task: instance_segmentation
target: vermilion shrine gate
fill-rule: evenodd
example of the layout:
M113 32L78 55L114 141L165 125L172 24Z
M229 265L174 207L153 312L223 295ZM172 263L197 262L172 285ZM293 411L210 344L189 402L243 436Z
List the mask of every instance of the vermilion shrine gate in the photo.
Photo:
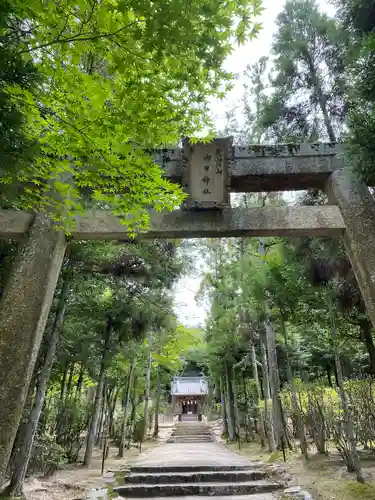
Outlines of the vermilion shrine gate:
M155 161L161 165L167 178L182 185L190 195L183 210L162 214L152 214L150 230L142 236L149 238L166 238L258 236L339 236L343 238L371 319L375 323L375 203L366 186L359 181L344 164L340 157L341 147L335 144L315 144L232 147L230 139L219 139L207 145L184 143L183 149L165 150L155 153ZM17 211L0 211L0 237L23 240L11 277L4 291L0 305L0 478L4 475L30 381L67 244L65 236L53 229L48 216ZM230 192L260 192L309 189L323 189L328 195L330 205L310 206L247 208L230 208ZM77 217L77 226L71 237L80 240L91 239L124 240L126 229L114 216L99 210Z

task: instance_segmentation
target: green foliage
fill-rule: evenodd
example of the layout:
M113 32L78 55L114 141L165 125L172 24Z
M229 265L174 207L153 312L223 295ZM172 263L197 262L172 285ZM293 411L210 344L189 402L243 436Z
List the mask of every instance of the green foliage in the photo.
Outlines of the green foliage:
M351 482L345 485L345 491L348 495L349 498L360 498L363 500L372 500L375 496L375 489L374 485L369 483L362 484Z
M273 41L274 64L270 71L271 94L262 98L259 124L261 129L266 130L268 138L280 142L311 142L328 138L331 142L341 135L347 112L347 106L345 98L344 54L347 37L337 22L321 12L316 0L288 0L277 19L277 29Z
M299 381L295 386L297 391L299 408L308 437L313 441L320 453L327 453L331 445L335 446L342 456L345 462L351 462L348 458L348 451L350 447L349 437L346 432L345 419L340 397L337 388L329 388L317 382L307 384ZM364 380L349 380L345 382L344 388L347 395L354 427L354 432L357 445L361 445L366 449L373 448L375 432L372 416L374 409L374 385L371 379ZM290 387L285 387L282 393L284 411L289 415L293 415L292 401Z
M353 87L350 96L353 102L353 106L349 118L350 131L347 139L348 145L348 156L357 171L364 181L371 185L374 179L374 166L375 151L373 141L375 134L375 115L374 111L375 95L375 74L373 70L375 59L375 36L372 34L362 39L359 51L358 58L352 64L352 69Z
M0 46L0 113L1 117L0 128L0 167L2 179L4 170L15 171L20 163L23 168L27 168L27 163L32 160L34 155L39 155L39 147L36 140L29 139L25 129L27 118L19 107L12 101L11 96L5 89L9 86L15 86L23 92L29 92L35 89L40 80L37 68L33 60L29 59L24 59L18 50L16 37L9 38L6 44L3 36L8 30L8 24L13 22L16 29L22 29L17 24L17 20L13 18L13 9L12 2L5 1L0 4L0 31L2 42ZM13 190L8 185L4 187L0 183L0 202L3 207L11 206L10 200L14 194Z
M147 227L147 209L170 210L176 207L183 198L180 188L162 178L161 170L144 150L177 144L182 136L193 135L209 125L207 109L209 98L219 93L232 77L222 67L226 56L231 52L234 36L241 44L260 29L252 20L261 10L259 0L244 2L217 0L193 0L187 9L184 0L130 1L120 0L47 2L18 0L7 5L2 13L0 29L3 50L14 58L15 76L3 76L3 96L11 104L13 120L24 142L38 145L32 160L3 165L1 180L7 186L17 186L17 204L32 210L47 210L69 230L72 217L89 205L110 208L132 232ZM16 76L29 67L37 72L40 82L32 86Z
M143 414L137 413L135 420L134 426L133 435L132 437L134 442L138 443L142 443L144 440L144 429L145 425L144 422L145 422Z
M32 474L38 473L47 476L53 475L67 460L64 448L56 443L54 436L45 433L37 437L29 464L29 473Z
M124 398L128 385L130 391L125 428L125 449L133 438L133 424L137 421L134 433L136 438L143 412L146 383L145 374L148 363L148 344L146 338L153 332L154 341L153 348L155 356L151 376L151 397L156 391L157 379L161 380L160 390L161 400L160 409L164 409L165 387L185 361L178 354L188 350L196 342L196 333L178 324L174 314L170 289L184 270L183 252L178 250L173 242L148 242L120 244L97 242L74 243L70 245L63 272L64 282L68 282L68 295L62 307L65 311L55 363L48 385L45 403L38 427L39 434L33 453L39 453L39 446L44 447L40 454L40 462L33 458L30 467L32 472L47 472L59 467L62 458L69 463L76 463L85 444L89 424L93 419L94 401L100 375L104 375L104 388L99 406L98 425L95 437L98 443L105 429L113 443L120 444L123 434ZM61 309L59 297L63 280L58 283L57 296L54 301L34 378L30 388L31 399L50 338L51 329L55 328L55 316ZM152 424L155 405L150 401L149 424ZM129 384L130 367L135 368ZM118 404L122 405L122 411L117 415ZM47 461L48 452L50 448L50 462Z
M54 402L55 406L55 413L58 424L56 427L56 441L61 448L63 449L66 460L70 463L77 463L80 451L84 443L82 437L82 433L86 430L90 407L87 402L81 399L77 400L70 398L64 401L61 401L56 398ZM53 420L52 415L49 415L49 419Z

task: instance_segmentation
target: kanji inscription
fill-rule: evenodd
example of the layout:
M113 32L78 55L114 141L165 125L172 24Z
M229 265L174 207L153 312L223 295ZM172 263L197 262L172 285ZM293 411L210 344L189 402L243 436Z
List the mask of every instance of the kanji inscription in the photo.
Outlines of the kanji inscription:
M230 167L232 155L232 139L217 139L212 142L207 144L201 143L191 144L188 140L184 141L183 156L184 160L183 177L183 182L185 189L189 196L185 203L186 208L208 209L213 208L221 209L230 207L229 183L230 179Z

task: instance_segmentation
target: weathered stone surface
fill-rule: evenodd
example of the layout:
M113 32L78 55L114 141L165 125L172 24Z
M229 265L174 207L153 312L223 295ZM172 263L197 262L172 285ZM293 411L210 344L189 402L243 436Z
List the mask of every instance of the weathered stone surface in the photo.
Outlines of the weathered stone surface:
M333 156L311 157L298 156L289 158L279 157L241 158L237 158L232 167L231 186L232 192L257 192L302 190L312 188L323 189L325 182L332 171L342 167L342 160Z
M310 188L323 188L325 182L330 173L338 168L342 168L342 160L335 156L343 150L341 144L323 143L307 144L261 145L254 145L233 148L233 158L230 187L232 191L243 192L252 192L284 190L298 190ZM183 172L182 149L173 150L164 150L154 153L155 162L163 167L166 177L172 181L181 184Z
M182 437L180 436L178 437L172 437L167 440L167 443L182 443L201 442L211 442L212 438L208 436L187 437Z
M238 471L242 470L245 471L263 467L263 463L253 462L240 465L219 465L216 463L212 465L205 464L199 465L194 465L194 460L192 465L185 464L183 465L168 465L170 464L164 466L162 460L159 460L156 465L142 465L140 466L136 465L132 466L131 471L133 473L141 473L141 474L165 472L170 474L175 473L196 472L200 472L204 471L209 472L215 471L219 472L226 471ZM163 453L167 452L163 449Z
M141 236L148 239L156 238L197 237L254 236L281 236L298 235L333 236L341 235L345 226L337 207L327 205L316 207L299 206L295 207L269 207L244 209L236 208L222 211L200 212L179 210L171 213L153 214L151 221L151 230ZM123 239L127 237L126 231L119 219L104 211L97 211L78 218L77 228L73 231L71 236L75 239L96 240L110 240ZM20 238L25 228L25 218L23 212L18 212L19 216L15 215L8 219L8 224L5 231L0 224L0 235L7 237L11 234Z
M64 235L51 228L51 221L44 215L38 215L33 222L27 237L20 249L12 272L0 302L0 323L1 327L0 344L0 485L5 474L5 470L21 416L24 402L36 360L65 251L66 243Z
M264 494L256 494L236 496L232 495L220 496L215 495L215 500L276 500L277 496L275 496L271 493L266 493ZM212 500L212 496L195 496L193 495L188 497L188 500ZM172 497L167 497L171 500L187 500L187 496L182 498L180 496ZM161 497L153 497L153 500L165 500L165 498ZM123 497L115 497L115 500L122 498Z
M0 237L4 239L21 240L23 236L28 230L32 221L34 216L30 213L25 211L7 210L0 210Z
M190 196L183 203L188 208L228 208L230 205L230 175L232 155L232 138L223 139L216 139L209 143L199 143L193 144L186 139L183 145L183 167L182 184L186 193Z
M217 443L164 444L152 449L138 457L131 467L131 474L125 476L125 486L120 486L114 490L123 497L149 498L162 497L177 497L213 496L220 499L220 495L227 495L235 500L243 500L249 498L253 500L271 500L275 498L272 492L279 490L281 486L279 482L267 480L267 472L258 468L264 465L258 462L249 462L245 457L237 455L224 446ZM190 426L191 430L199 428L199 423L194 422L180 426L187 430Z
M310 493L305 490L298 492L295 497L300 500L313 500L313 498L310 494Z
M295 494L300 492L301 490L301 486L294 486L286 489L284 491L285 494Z
M219 466L226 468L229 466L233 467L242 466L253 469L253 464L244 457L233 453L224 446L217 443L212 442L210 443L194 443L181 445L179 444L163 444L152 449L146 454L141 454L137 460L132 465L131 469L135 472L143 472L145 467L149 468L153 467L155 472L160 467L160 471L164 470L170 472L172 467L175 470L185 468L188 472L193 466L198 470L204 470L205 465L210 471L212 467Z
M342 234L345 226L337 206L325 205L323 206L265 207L261 208L234 208L221 211L191 211L179 210L169 213L156 213L152 215L150 232L140 234L141 238L174 238L264 236L338 236ZM105 211L98 210L77 218L77 227L71 234L72 238L79 240L107 240L126 239L127 235L125 227L118 218ZM9 238L11 234L19 240L26 229L25 214L21 212L13 212L10 217L6 217L7 223L5 230L1 224L2 211L0 211L0 237Z
M326 184L326 190L331 202L337 203L342 215L346 228L343 238L347 252L353 268L372 323L375 324L375 203L368 189L353 173L350 168L344 168L336 171L330 176Z
M167 443L194 443L209 442L213 441L212 435L209 428L205 423L197 421L193 422L183 422L179 422L173 431L171 437L167 441Z
M186 484L182 483L176 484L151 484L127 485L114 488L114 491L126 498L130 497L147 498L158 496L160 497L198 495L212 496L221 495L238 495L271 492L278 489L278 484L265 480L252 481L237 483L196 483Z
M275 236L304 235L327 236L341 235L345 226L337 207L327 205L316 207L299 206L295 207L275 207L253 208L246 209L236 208L220 211L186 211L180 210L170 213L154 214L151 219L151 229L146 233L141 236L148 239L157 238L175 238L247 236ZM102 212L97 213L83 217L78 220L78 226L72 236L77 239L122 239L126 237L126 232L124 227L117 218Z
M262 470L250 470L241 471L234 470L230 471L225 470L219 471L204 471L171 473L169 472L155 472L150 474L138 473L133 473L125 479L127 484L137 484L141 483L154 484L185 483L210 482L214 483L223 482L241 482L262 480L266 478L266 472Z

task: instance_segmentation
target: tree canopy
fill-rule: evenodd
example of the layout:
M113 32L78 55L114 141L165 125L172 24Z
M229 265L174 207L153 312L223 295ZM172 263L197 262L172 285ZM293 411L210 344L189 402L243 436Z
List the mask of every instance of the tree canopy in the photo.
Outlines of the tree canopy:
M48 1L34 0L26 4L21 0L2 3L1 32L3 105L7 112L2 120L4 129L11 130L16 127L18 133L4 144L8 153L15 161L3 161L1 179L5 192L10 187L14 194L13 202L28 209L49 211L59 221L69 221L76 213L93 204L106 207L122 217L130 229L147 225L147 208L158 210L175 208L183 198L179 187L164 180L160 169L145 150L157 147L176 145L183 136L194 135L209 125L207 99L224 91L232 76L223 69L223 62L232 49L233 36L241 43L256 33L259 28L253 18L260 10L260 1L244 2L217 0L194 0L188 4L181 0L134 1L116 0Z

